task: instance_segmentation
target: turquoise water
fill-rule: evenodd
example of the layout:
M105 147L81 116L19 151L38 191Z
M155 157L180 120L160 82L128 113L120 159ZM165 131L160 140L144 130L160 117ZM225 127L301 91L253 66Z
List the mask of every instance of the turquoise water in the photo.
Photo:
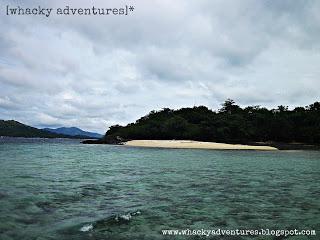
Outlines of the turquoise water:
M315 229L320 235L320 152L304 151L279 151L275 152L155 149L133 148L121 146L99 145L83 145L76 141L36 140L15 140L9 143L5 140L0 145L0 239L161 239L176 239L172 236L164 237L160 231L164 229L258 229L262 228L277 229ZM177 239L211 239L207 237L181 237ZM316 237L300 237L286 239L320 239ZM249 239L240 236L220 239ZM257 239L282 239L273 237L254 238Z

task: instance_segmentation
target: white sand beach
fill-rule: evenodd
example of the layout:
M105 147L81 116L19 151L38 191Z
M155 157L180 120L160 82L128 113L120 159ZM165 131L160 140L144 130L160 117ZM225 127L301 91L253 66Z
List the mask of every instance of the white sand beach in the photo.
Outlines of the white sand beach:
M123 144L129 146L142 147L161 148L165 148L198 149L206 149L229 150L260 150L267 151L278 150L277 148L269 146L254 146L250 145L232 144L221 143L209 142L204 142L188 140L132 140L125 143Z

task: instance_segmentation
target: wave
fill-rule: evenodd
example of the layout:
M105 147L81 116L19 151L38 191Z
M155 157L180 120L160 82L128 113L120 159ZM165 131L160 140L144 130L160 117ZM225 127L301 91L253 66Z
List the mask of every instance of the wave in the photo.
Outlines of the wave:
M139 211L130 212L123 214L119 214L113 215L107 218L99 220L93 223L87 223L80 228L79 231L84 232L92 231L94 229L100 228L104 228L110 226L118 225L127 224L132 220L132 218L141 214L141 211L137 210Z
M93 225L91 224L87 224L83 226L80 228L81 233L82 232L86 232L89 231L93 229Z

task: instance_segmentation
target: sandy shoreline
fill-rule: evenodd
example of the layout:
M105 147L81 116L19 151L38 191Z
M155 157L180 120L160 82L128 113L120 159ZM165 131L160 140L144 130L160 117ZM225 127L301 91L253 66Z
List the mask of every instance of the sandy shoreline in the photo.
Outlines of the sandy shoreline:
M217 143L213 142L203 142L187 140L132 140L125 143L123 144L129 146L141 147L162 148L170 148L193 149L206 149L229 150L260 150L267 151L278 150L277 148L269 146L256 146L236 144Z

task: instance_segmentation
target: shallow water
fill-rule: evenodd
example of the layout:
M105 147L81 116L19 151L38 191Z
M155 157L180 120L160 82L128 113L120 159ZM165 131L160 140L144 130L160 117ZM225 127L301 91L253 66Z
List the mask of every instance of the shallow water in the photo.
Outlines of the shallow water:
M277 229L315 229L320 235L320 152L310 151L279 151L275 152L157 149L133 148L122 146L98 145L83 145L76 141L58 140L23 140L0 141L0 239L145 239L176 239L172 236L165 237L160 234L162 229L258 229L262 228ZM320 239L316 237L295 237L286 239ZM244 237L226 237L220 239L249 239ZM186 237L181 239L211 239L207 237L199 238ZM257 239L281 239L272 237L256 238Z

